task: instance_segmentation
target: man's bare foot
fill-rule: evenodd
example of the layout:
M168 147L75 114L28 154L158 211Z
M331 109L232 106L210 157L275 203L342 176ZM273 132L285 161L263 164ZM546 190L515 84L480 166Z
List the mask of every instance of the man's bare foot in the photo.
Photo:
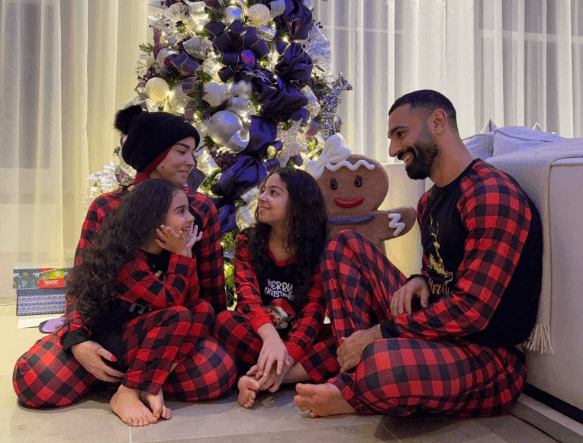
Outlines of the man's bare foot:
M294 398L295 405L299 407L300 411L304 412L310 410L309 417L314 418L320 416L327 416L341 414L355 413L356 411L343 398L339 389L334 384L326 383L317 385L311 384L305 384L297 383L296 388L297 394Z
M152 410L154 417L159 418L169 419L172 417L172 413L170 409L165 406L164 402L164 398L162 389L156 394L149 393L148 391L140 391L139 396L140 400Z
M245 408L250 408L253 406L259 386L258 381L254 377L248 376L243 376L239 379L238 384L239 394L238 399L239 405Z
M123 385L120 385L117 391L113 396L110 402L111 409L126 425L137 427L146 426L157 422L158 420L140 399L138 391L128 388Z

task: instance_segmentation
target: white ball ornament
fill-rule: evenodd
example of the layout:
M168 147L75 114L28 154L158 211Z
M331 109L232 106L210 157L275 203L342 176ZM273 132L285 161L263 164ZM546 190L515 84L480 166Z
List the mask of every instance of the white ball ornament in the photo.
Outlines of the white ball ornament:
M170 89L166 81L159 77L153 77L146 83L145 88L146 93L150 99L160 102L165 100L166 96Z
M248 12L248 16L252 25L256 27L268 24L271 17L271 13L269 8L265 5L261 4L255 4L249 8Z
M229 111L219 111L212 116L208 124L208 134L214 142L225 147L233 135L243 128L243 124L240 118L236 113Z
M225 22L228 26L229 25L236 20L237 20L241 21L243 16L242 11L242 10L234 6L228 6L228 7L224 9L223 14L225 18Z

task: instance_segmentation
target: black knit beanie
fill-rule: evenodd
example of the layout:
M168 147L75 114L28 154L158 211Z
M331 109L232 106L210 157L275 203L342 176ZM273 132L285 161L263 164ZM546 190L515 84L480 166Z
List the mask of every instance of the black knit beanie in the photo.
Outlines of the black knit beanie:
M127 137L122 147L122 157L126 163L138 171L142 171L161 154L176 143L188 137L194 137L196 147L201 139L197 131L191 124L180 117L166 112L145 112L140 105L135 105L117 112L114 127Z

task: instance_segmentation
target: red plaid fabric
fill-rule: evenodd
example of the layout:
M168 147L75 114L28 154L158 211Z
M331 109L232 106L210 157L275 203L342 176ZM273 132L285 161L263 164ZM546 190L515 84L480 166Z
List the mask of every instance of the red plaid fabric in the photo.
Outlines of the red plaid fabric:
M246 320L250 322L255 332L262 325L271 321L267 309L263 304L258 280L255 271L250 262L247 237L240 233L237 238L238 246L235 257L235 281L237 297L237 303L236 310L244 316ZM310 347L322 327L325 314L325 301L322 291L322 279L319 267L314 274L314 282L307 296L307 300L298 315L296 320L284 341L289 353L296 361L300 361Z
M238 312L230 311L223 311L217 315L214 324L214 332L220 343L224 344L228 351L235 356L235 360L251 365L257 362L263 343L250 324L246 317ZM334 375L338 374L340 367L336 359L336 341L329 326L325 324L321 329L313 344L299 361L313 381L321 384ZM282 337L285 343L286 337Z
M123 358L126 363L126 369L121 383L131 389L150 392L154 394L158 393L170 372L173 363L179 363L190 355L201 337L192 333L194 324L193 313L185 307L175 306L150 312L128 322L124 327L122 340L127 350ZM207 315L207 329L212 323L212 315Z
M328 381L340 389L344 397L359 414L384 414L407 415L421 409L434 413L446 413L467 416L486 416L504 412L520 394L526 375L525 365L516 355L503 348L491 349L451 337L446 341L429 341L423 338L397 337L375 341L365 349L361 363L351 372L342 373ZM347 337L357 330L367 329L382 322L393 321L390 311L391 296L406 280L404 275L371 243L355 231L345 230L333 239L327 247L322 265L323 288L336 337ZM403 314L396 318L411 316Z
M81 257L81 252L88 247L99 230L103 221L121 201L126 194L131 191L124 187L112 192L104 194L96 198L89 207L87 215L82 227L80 239L75 254L75 264L79 264Z
M212 338L208 337L209 328L213 320L213 309L207 301L200 300L195 303L194 312L183 307L176 307L149 312L129 321L125 326L121 341L126 352L118 356L119 362L126 372L122 383L131 388L156 392L162 387L166 398L187 401L197 401L217 398L230 390L236 382L236 366L233 357ZM17 361L13 375L13 386L20 401L26 406L36 408L67 406L82 398L99 381L85 370L68 351L63 350L61 339L64 332L62 328L41 339ZM175 370L167 375L173 362L179 362Z
M131 303L137 303L152 309L160 309L175 306L194 306L194 302L198 299L198 278L196 272L196 259L176 254L171 254L164 281L152 273L148 264L145 253L141 251L135 251L136 259L123 265L118 274L115 285L118 298Z
M216 312L226 309L226 302L223 253L222 245L221 226L216 207L210 198L200 193L189 191L188 198L192 212L202 220L202 228L198 231L203 233L202 237L193 247L193 255L197 260L198 281L200 286L200 297L208 301Z
M181 401L194 402L215 399L227 393L235 386L237 379L237 369L235 361L231 354L213 338L205 337L196 346L190 358L183 360L168 377L163 387L165 398Z
M419 410L437 414L448 414L464 417L486 417L505 413L520 395L526 378L526 367L518 357L503 348L491 349L467 342L434 342L418 339L392 338L376 341L365 348L362 361L353 372L345 372L328 381L339 388L345 400L360 414L409 415Z

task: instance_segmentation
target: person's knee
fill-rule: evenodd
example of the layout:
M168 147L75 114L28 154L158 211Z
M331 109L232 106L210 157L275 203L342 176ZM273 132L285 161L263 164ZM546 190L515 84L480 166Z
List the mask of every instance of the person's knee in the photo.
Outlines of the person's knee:
M239 324L234 317L236 313L232 311L225 310L216 315L214 319L213 328L217 337L218 337L223 341L228 341L234 328Z
M182 324L186 323L187 324L194 325L195 319L193 312L189 309L183 306L172 306L166 310L166 316L168 323Z
M402 364L399 368L391 365L392 360L390 355L391 349L390 340L379 340L368 345L364 348L361 364L357 367L356 376L356 389L360 391L360 395L366 394L368 396L386 397L387 393L397 389L400 383L405 382L407 377L406 370Z
M216 399L227 393L235 386L237 378L237 365L235 360L231 353L226 350L222 345L215 340L210 338L206 338L201 340L195 349L195 356L191 364L187 364L187 371L194 371L188 375L192 383L188 383L191 388L178 396L185 401L195 401ZM201 373L204 367L205 372Z
M211 328L214 322L215 316L215 312L211 304L206 300L202 299L198 299L193 308L192 311L194 314L194 320L204 325L209 328Z
M48 387L54 377L53 373L45 367L40 367L41 361L34 365L30 364L26 356L22 356L16 363L13 373L13 386L19 402L22 406L35 409L60 407L67 406L73 403L75 399L63 397L58 403L54 403L51 398L44 398L40 394L40 390L46 394L50 389Z

